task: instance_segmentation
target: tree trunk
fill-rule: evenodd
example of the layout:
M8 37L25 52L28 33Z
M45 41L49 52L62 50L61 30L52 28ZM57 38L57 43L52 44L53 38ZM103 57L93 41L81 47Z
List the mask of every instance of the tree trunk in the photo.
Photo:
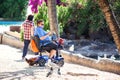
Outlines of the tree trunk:
M58 21L56 9L56 0L47 0L48 6L48 13L50 25L50 29L51 31L56 33L58 38L59 36L58 23Z
M119 27L116 22L112 14L112 12L110 8L108 0L97 0L100 2L98 2L100 7L104 14L106 20L109 26L111 32L116 45L119 52L120 54L120 31Z

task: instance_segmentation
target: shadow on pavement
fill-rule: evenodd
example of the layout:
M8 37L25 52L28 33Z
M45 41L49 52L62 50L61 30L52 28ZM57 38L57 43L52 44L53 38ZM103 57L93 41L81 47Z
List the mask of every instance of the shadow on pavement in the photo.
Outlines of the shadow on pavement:
M28 67L23 70L16 71L12 72L1 72L0 75L0 80L4 79L7 80L5 79L12 80L21 80L21 78L30 76L34 76L37 72L45 72L44 68L36 67Z

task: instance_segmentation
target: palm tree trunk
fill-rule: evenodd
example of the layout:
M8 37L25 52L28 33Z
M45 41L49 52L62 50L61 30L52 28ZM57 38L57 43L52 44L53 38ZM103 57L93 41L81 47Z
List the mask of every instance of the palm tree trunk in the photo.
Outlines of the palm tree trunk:
M56 9L56 0L47 0L48 6L48 13L50 25L50 29L51 31L56 33L58 38L59 36L58 23L58 21Z
M112 14L112 12L110 8L108 0L97 0L100 2L98 2L100 7L104 14L106 20L109 26L111 32L116 45L119 52L120 54L120 31L119 27L116 22Z

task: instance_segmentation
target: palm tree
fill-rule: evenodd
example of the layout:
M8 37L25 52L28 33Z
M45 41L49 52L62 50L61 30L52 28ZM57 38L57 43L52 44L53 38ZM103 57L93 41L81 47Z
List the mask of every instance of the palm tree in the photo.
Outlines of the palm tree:
M58 38L59 36L58 23L57 13L56 8L56 0L47 0L48 6L48 13L50 25L50 29L51 31L56 33Z
M104 14L106 20L109 26L111 32L116 45L119 52L120 54L120 31L119 27L116 22L114 16L113 17L112 12L110 8L108 0L98 0L99 5L101 9Z

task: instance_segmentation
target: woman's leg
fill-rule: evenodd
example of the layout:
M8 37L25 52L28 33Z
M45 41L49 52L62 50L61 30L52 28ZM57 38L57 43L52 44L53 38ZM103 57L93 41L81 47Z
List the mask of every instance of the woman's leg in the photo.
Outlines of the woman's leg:
M31 40L24 40L24 42L23 53L22 57L24 60L24 58L27 54L28 48L30 41Z

